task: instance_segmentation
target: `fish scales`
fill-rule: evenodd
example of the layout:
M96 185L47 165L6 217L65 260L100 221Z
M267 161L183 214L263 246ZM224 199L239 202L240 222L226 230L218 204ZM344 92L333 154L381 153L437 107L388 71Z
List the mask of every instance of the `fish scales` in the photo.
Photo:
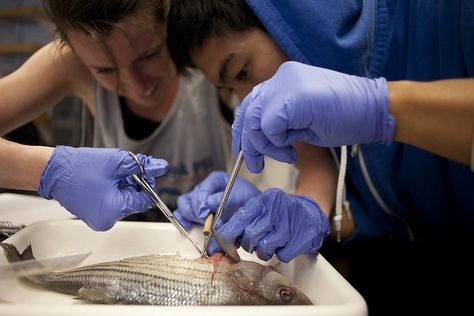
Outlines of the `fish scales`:
M312 303L301 290L297 288L283 276L269 267L250 261L235 262L221 254L217 254L210 258L187 259L176 255L151 255L125 258L121 260L99 263L58 272L52 272L38 275L28 276L28 280L42 285L54 291L75 295L81 299L92 302L110 304L138 304L161 305L272 305L307 305ZM30 259L19 255L15 247L4 243L0 243L10 261ZM28 247L24 253L32 254Z
M141 304L176 305L212 305L212 301L218 293L218 301L225 301L225 297L233 297L233 291L218 272L214 277L214 265L187 259L176 256L156 256L136 257L69 270L63 272L51 273L34 277L36 281L53 289L61 289L67 293L81 296L80 288L93 289L99 289L108 295L103 297L99 296L98 301L104 300L118 303ZM83 291L87 295L91 295L89 291Z

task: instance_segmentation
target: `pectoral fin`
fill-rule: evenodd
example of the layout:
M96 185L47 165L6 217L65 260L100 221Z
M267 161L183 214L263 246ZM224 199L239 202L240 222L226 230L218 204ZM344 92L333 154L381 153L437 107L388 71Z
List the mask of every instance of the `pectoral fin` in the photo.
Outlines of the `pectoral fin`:
M78 298L96 303L109 304L118 304L117 300L112 297L107 293L102 290L84 287L83 287L79 289L78 294L79 294Z

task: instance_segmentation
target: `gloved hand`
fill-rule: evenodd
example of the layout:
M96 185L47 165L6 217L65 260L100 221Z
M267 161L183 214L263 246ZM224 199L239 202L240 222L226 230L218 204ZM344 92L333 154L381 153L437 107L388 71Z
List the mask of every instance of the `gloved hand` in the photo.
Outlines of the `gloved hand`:
M322 147L335 147L363 143L390 142L394 137L395 121L389 112L389 106L387 82L384 78L372 79L348 75L338 72L294 62L283 63L274 76L268 80L254 87L252 91L243 101L232 127L232 150L235 155L242 149L247 167L251 172L260 172L263 168L263 154L282 162L293 163L296 159L296 154L292 144L301 141Z
M306 196L290 195L279 189L271 189L251 199L232 216L229 221L216 230L226 240L235 242L250 252L256 251L257 256L263 260L269 260L274 253L281 261L286 263L301 254L314 253L320 248L323 242L330 232L330 225L326 216L317 204ZM212 239L208 249L212 255L220 249L216 242Z
M173 215L177 218L186 229L190 228L193 223L203 224L206 218L211 211L216 212L219 202L229 178L229 174L223 171L215 171L210 173L206 179L196 185L193 190L180 196L177 201L178 208L174 211ZM249 199L261 192L252 184L243 178L237 177L235 180L234 185L229 196L222 214L221 220L225 220L230 217L233 213Z
M44 198L57 200L62 206L82 220L94 230L108 230L119 220L128 215L139 212L145 211L152 206L152 201L147 195L135 182L131 176L132 172L141 176L140 169L134 159L125 151L117 149L95 148L76 148L65 146L57 146L53 152L41 176L38 192ZM155 187L155 178L166 173L168 168L168 163L164 160L138 154L137 155L145 169L145 178L151 186Z

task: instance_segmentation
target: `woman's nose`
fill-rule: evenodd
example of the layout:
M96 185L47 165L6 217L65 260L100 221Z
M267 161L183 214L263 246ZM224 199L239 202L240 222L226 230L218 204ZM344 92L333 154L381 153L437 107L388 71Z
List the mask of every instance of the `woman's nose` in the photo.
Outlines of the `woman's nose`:
M141 71L134 69L130 69L122 72L122 85L131 93L141 96L148 96L151 92L152 88L152 84Z

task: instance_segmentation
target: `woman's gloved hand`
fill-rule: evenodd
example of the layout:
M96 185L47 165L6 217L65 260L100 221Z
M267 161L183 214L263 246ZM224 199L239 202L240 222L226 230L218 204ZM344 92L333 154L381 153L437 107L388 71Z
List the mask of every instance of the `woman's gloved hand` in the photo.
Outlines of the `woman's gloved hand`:
M57 146L53 152L41 176L38 192L44 198L57 200L62 206L82 220L93 229L101 231L110 229L117 221L131 214L144 211L152 207L152 201L147 195L135 182L130 175L134 173L140 176L141 172L139 166L128 152L123 150L107 148L76 148L65 146ZM155 188L155 178L165 174L168 169L167 161L137 154L145 170L145 178L151 186Z
M225 171L213 171L201 182L196 185L193 190L180 196L177 201L178 208L174 211L173 215L177 218L186 229L189 229L193 223L203 224L206 218L211 211L216 212L219 202L230 176ZM227 201L221 219L222 221L229 217L250 198L261 192L252 184L243 178L237 177Z
M234 241L242 246L246 251L251 252L255 251L258 257L263 260L270 260L274 253L285 264L300 254L316 253L330 232L330 225L328 219L317 203L306 196L290 195L279 189L270 189L265 192L251 199L242 207L224 224L217 229L222 238L229 241ZM209 253L212 254L221 249L213 239L208 248Z
M389 106L387 82L384 78L371 79L349 75L334 71L294 62L283 63L274 76L268 80L254 87L252 91L243 101L232 127L232 150L235 155L242 149L247 167L251 172L260 172L263 168L263 154L281 162L293 163L296 159L296 153L291 144L301 141L322 147L335 147L354 144L383 142L388 143L394 138L395 121L389 112Z

